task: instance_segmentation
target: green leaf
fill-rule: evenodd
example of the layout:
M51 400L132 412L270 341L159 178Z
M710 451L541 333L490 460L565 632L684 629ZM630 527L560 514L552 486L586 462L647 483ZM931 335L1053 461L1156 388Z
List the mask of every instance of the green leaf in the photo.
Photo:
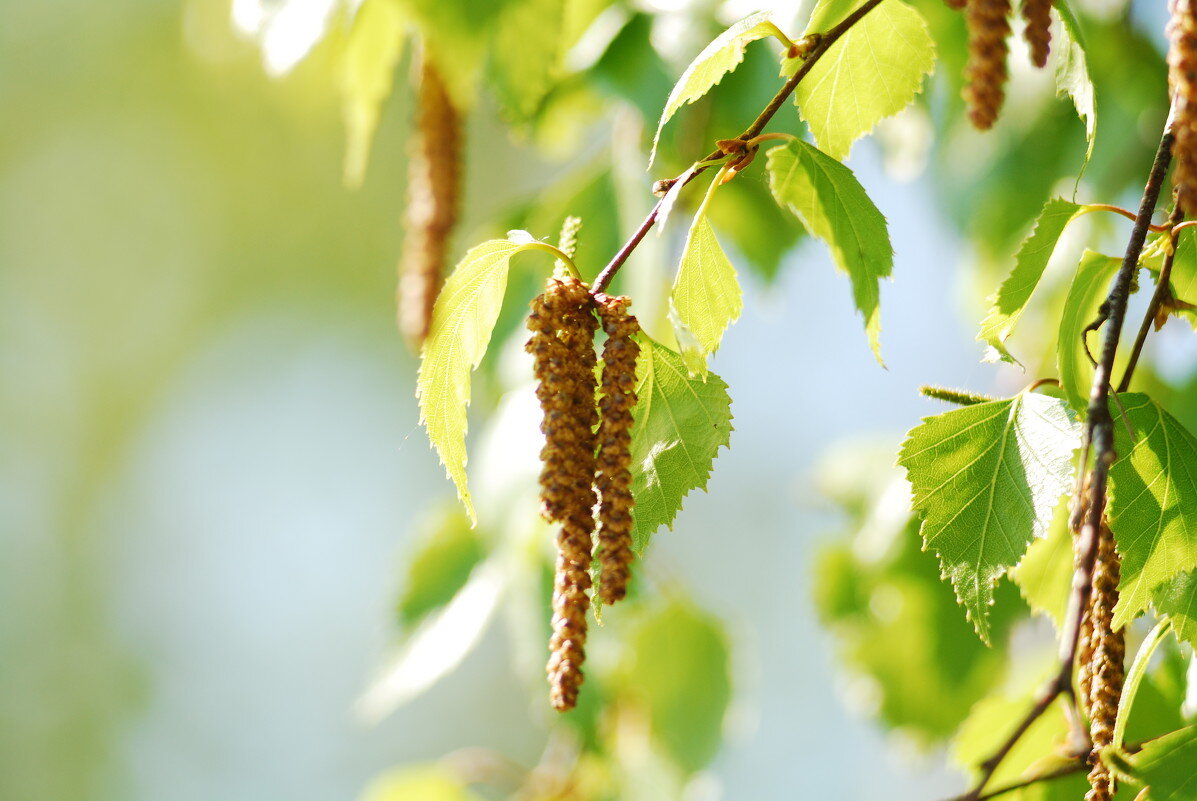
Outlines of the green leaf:
M340 77L344 119L347 131L347 145L343 169L345 184L356 187L362 183L382 104L392 92L394 70L403 50L405 19L398 6L391 0L364 0L355 15L346 46Z
M1068 501L1062 501L1055 510L1047 535L1033 541L1023 558L1010 574L1021 594L1033 611L1046 615L1052 620L1058 629L1062 626L1071 589L1071 582L1074 571L1073 538L1068 525Z
M1043 208L1030 235L1024 240L1015 258L1015 266L991 300L992 306L981 326L977 339L988 344L992 350L986 360L1000 359L1014 364L1018 363L1004 345L1022 315L1042 276L1059 239L1069 222L1077 216L1081 209L1077 204L1058 198L1052 198Z
M1187 229L1179 234L1170 280L1171 289L1175 298L1189 304L1197 305L1197 233ZM1192 328L1197 329L1197 310L1189 309L1181 309L1180 314L1187 318Z
M723 722L731 694L728 641L720 621L689 603L673 600L640 621L630 637L630 659L623 674L623 692L639 701L648 712L653 736L686 772L694 772L705 766L716 754L722 739Z
M1075 410L1086 410L1094 371L1085 350L1085 328L1096 319L1101 304L1105 299L1110 282L1121 266L1121 259L1086 250L1079 263L1066 299L1060 322L1057 340L1057 365L1063 392Z
M939 554L944 577L949 579L982 640L989 642L988 615L997 578L1020 561L1033 538L1044 535L1061 495L1069 488L1073 476L1072 455L1078 444L1079 429L1063 401L1034 393L1023 393L1011 399L974 405L927 418L909 433L897 462L906 468L913 492L913 507L923 518L921 533L925 546Z
M1146 743L1140 752L1128 757L1132 777L1141 784L1150 788L1147 797L1147 801L1192 801L1197 790L1197 726L1192 726L1169 734Z
M1068 95L1071 99L1078 115L1085 124L1087 147L1080 173L1084 171L1093 153L1096 133L1096 105L1094 85L1089 72L1084 43L1079 22L1065 0L1055 0L1055 5L1062 21L1062 41L1051 47L1057 58L1055 78L1058 96Z
M563 40L566 9L564 0L515 0L507 5L495 31L492 49L492 76L498 96L514 119L526 120L533 116L553 85L563 56Z
M637 365L637 403L631 435L632 470L633 476L632 493L635 500L633 540L636 551L642 554L652 534L663 525L671 525L686 495L693 489L705 489L718 449L728 445L732 429L730 403L726 384L715 374L709 373L705 379L690 377L681 356L647 337L640 337L641 353Z
M442 765L419 765L400 768L385 773L372 781L360 797L359 801L476 801L479 797L468 790L467 785Z
M1152 602L1158 612L1170 618L1177 638L1197 647L1197 570L1182 573L1171 581L1160 585L1153 592Z
M695 214L686 239L680 263L671 294L672 317L684 360L691 374L707 376L707 358L718 349L725 331L740 316L743 306L742 293L735 270L721 247L707 218L707 211L725 173L720 170Z
M878 122L905 109L922 90L925 77L934 70L935 46L922 15L904 2L888 2L877 6L835 42L797 86L794 99L818 146L829 155L840 160L847 157L855 141L872 130ZM860 0L819 0L805 33L825 32L860 5ZM782 75L792 75L802 63L800 59L785 59Z
M777 28L770 20L769 12L760 12L738 21L717 37L698 55L684 71L671 92L664 107L653 142L649 165L653 163L662 130L671 117L684 105L692 103L701 98L742 62L747 43L775 34Z
M421 419L447 473L457 486L458 494L473 522L476 518L467 484L465 439L467 431L467 410L470 400L470 373L482 361L501 308L511 257L524 246L508 240L490 240L471 249L448 278L435 303L429 335L424 345L417 383Z
M412 629L429 614L443 607L464 587L471 573L486 555L486 546L482 537L471 527L469 518L458 508L450 507L441 510L425 524L417 550L407 560L402 593L397 604L397 615L400 625L405 629Z
M1116 449L1119 456L1110 469L1110 495L1107 512L1122 561L1118 603L1115 610L1114 627L1122 627L1150 605L1154 590L1184 572L1197 568L1197 441L1180 423L1146 395L1130 393L1118 395L1126 418L1114 404ZM1136 437L1132 445L1127 424Z
M849 275L856 305L864 317L866 330L873 353L880 363L880 279L892 273L893 253L885 218L871 201L850 169L805 142L796 140L768 151L768 169L771 189L777 202L798 216L809 232L827 244L838 267Z

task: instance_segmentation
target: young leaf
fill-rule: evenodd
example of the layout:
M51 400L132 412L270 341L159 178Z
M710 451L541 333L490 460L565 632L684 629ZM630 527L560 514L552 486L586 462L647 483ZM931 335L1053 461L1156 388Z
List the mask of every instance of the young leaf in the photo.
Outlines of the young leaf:
M391 0L365 0L358 9L348 36L340 78L344 120L347 131L347 144L343 170L345 184L356 187L362 183L381 106L392 90L393 72L402 52L404 37L404 18L398 6Z
M476 517L467 485L465 436L467 431L467 410L470 400L470 373L480 362L486 350L501 308L511 257L524 246L508 240L490 240L471 249L449 277L435 303L429 334L424 346L417 382L417 390L422 422L472 521Z
M1089 72L1084 43L1079 22L1065 0L1055 0L1055 5L1062 22L1062 41L1051 49L1057 53L1055 78L1058 96L1066 95L1071 98L1078 115L1085 125L1087 145L1082 172L1092 156L1095 143L1096 123L1096 106L1094 85Z
M631 444L635 527L633 533L635 551L642 554L652 534L662 525L671 525L686 495L694 488L705 489L718 448L728 446L732 429L730 403L726 384L715 374L709 373L706 379L691 378L681 356L647 337L640 337L641 351L637 366L637 406L635 410Z
M991 300L992 306L981 326L977 339L988 344L991 350L986 360L1000 359L1014 364L1018 363L1006 348L1005 342L1012 332L1037 286L1060 237L1068 223L1078 215L1080 205L1055 197L1045 205L1036 222L1031 234L1022 244L1015 258L1015 266Z
M1191 570L1181 574L1169 582L1159 585L1153 592L1152 601L1155 608L1159 613L1166 615L1171 619L1176 637L1197 647L1197 570Z
M1073 481L1072 455L1078 444L1078 426L1061 400L1033 393L1023 393L1013 398L966 407L928 418L910 432L897 461L906 468L913 492L913 506L923 519L921 533L925 546L939 554L944 578L949 579L982 641L989 642L989 612L997 579L1020 561L1034 537L1045 535L1057 502Z
M1148 801L1192 801L1197 783L1197 725L1174 732L1146 743L1138 753L1129 757L1132 778L1149 788Z
M623 689L642 703L648 713L653 736L685 771L694 772L705 766L715 755L722 740L723 722L731 695L728 639L720 622L691 604L676 599L641 620L629 640L631 658L624 676Z
M1116 450L1119 456L1110 469L1110 496L1107 513L1122 561L1118 603L1115 610L1114 627L1122 627L1150 604L1154 590L1184 572L1197 568L1197 440L1180 423L1146 395L1131 393L1118 395L1126 418L1114 403ZM1135 434L1132 444L1127 425Z
M552 86L563 55L563 30L565 22L565 0L513 0L508 3L498 23L491 52L492 73L498 96L511 115L518 120L527 120L535 113Z
M818 146L829 155L840 160L847 157L854 142L872 130L879 121L901 111L912 102L922 89L925 77L935 68L935 46L922 15L905 2L890 2L876 7L832 45L797 86L794 99ZM819 0L806 33L827 31L861 3L839 0ZM787 59L783 65L783 75L792 75L801 65L801 59Z
M1063 391L1075 410L1085 410L1094 370L1085 351L1086 337L1085 328L1093 322L1106 295L1108 286L1121 265L1121 259L1086 250L1081 259L1069 290L1060 322L1057 341L1057 365ZM1093 336L1091 348L1096 347L1097 338Z
M768 151L768 170L771 190L777 202L798 216L810 233L826 242L838 267L849 275L856 305L864 317L866 330L873 353L880 363L880 279L891 275L893 258L886 220L869 198L851 170L806 142L795 140Z
M745 49L748 43L774 34L777 30L768 12L760 12L738 21L712 41L691 63L682 74L668 98L655 133L649 163L650 167L654 160L661 133L666 123L683 105L695 102L721 81L724 75L733 70L743 61Z
M716 351L728 326L738 319L743 308L742 293L735 270L722 249L707 218L707 212L712 199L722 180L725 171L720 170L695 214L687 236L681 260L671 293L671 300L674 322L685 363L692 374L707 375L707 357Z

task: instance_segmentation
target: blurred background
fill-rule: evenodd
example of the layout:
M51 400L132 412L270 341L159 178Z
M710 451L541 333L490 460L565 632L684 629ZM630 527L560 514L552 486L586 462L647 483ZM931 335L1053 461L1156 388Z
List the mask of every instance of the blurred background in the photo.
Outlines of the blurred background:
M565 729L544 702L543 641L523 636L545 622L539 568L549 529L530 522L505 551L509 506L526 513L538 435L520 351L519 300L480 374L471 444L482 525L461 540L508 559L445 581L474 591L413 656L412 561L452 514L453 492L418 425L413 386L417 362L396 331L394 299L410 125L410 46L398 58L361 187L343 181L342 60L355 9L332 0L7 3L0 39L0 544L0 797L8 801L326 801L358 798L382 775L437 799L467 798L436 783L445 763L481 779L480 798L562 750L611 756L593 774L627 773L619 799L936 799L961 785L938 742L959 722L892 708L874 670L844 662L851 647L816 603L821 548L848 540L889 478L901 433L938 407L917 394L918 384L945 383L988 392L1013 392L1036 376L983 363L975 325L1018 240L1051 192L1070 194L1084 148L1083 128L1049 79L1017 65L1010 118L987 141L960 128L958 96L963 30L938 3L922 3L943 58L924 100L857 146L849 162L889 220L897 254L893 282L883 286L883 370L872 360L847 287L820 244L802 240L797 223L755 205L766 189L756 169L721 227L746 289L746 311L711 364L732 389L735 432L709 483L651 546L642 610L612 610L592 634L595 698L670 655L652 626L689 619L717 652L694 686L728 694L713 713L716 741L681 746L693 759L646 765L634 712ZM566 211L583 214L583 271L592 276L651 204L650 179L675 174L719 132L740 130L776 89L776 63L763 44L714 101L689 108L663 144L664 164L644 174L646 137L677 73L723 25L764 6L793 22L810 12L804 3L643 0L594 4L567 85L530 121L514 121L484 89L469 116L466 200L452 255L515 226L550 237ZM1133 204L1162 120L1161 8L1081 2L1093 51L1121 57L1091 59L1102 114L1097 151L1081 189L1082 199ZM628 266L625 288L645 304L670 270L686 225L681 216ZM1189 379L1192 346L1166 329L1159 373L1179 386ZM964 710L1005 673L962 644L983 679L956 701ZM1035 343L1047 313L1027 321L1022 356L1032 374L1051 350ZM1122 222L1092 220L1085 235L1120 242ZM913 694L925 676L912 664L897 684ZM777 129L802 130L792 109L779 115ZM535 559L504 569L530 540ZM511 297L540 281L530 270Z

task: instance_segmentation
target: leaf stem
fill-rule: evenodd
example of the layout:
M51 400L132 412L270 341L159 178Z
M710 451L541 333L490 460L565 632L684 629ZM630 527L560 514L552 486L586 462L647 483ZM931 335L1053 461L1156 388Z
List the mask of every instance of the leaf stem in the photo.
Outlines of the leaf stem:
M570 276L580 281L582 280L580 273L572 258L562 250L547 243L536 241L523 243L513 252L512 256L522 252L533 250L545 252L555 256L559 264L563 266Z
M1119 206L1108 204L1084 204L1078 216L1090 213L1096 211L1105 211L1117 214L1133 221L1136 220L1136 215L1130 211ZM1149 226L1151 231L1160 232L1166 231L1170 229L1172 225L1166 224L1153 224Z
M884 0L867 0L846 18L825 33L794 74L790 76L772 99L750 125L738 138L747 142L761 135L763 130L792 94L802 80L839 39ZM662 201L658 201L638 228L599 274L594 283L592 293L603 292L655 223ZM701 166L694 170L689 170L674 180L684 186L709 166ZM702 161L715 161L726 155L717 148Z

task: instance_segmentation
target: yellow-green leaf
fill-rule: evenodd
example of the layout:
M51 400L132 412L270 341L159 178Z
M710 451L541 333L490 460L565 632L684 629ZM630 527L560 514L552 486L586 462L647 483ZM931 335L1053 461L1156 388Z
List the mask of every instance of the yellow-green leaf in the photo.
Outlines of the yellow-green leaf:
M1121 265L1121 259L1086 250L1081 259L1069 290L1060 322L1057 343L1057 359L1059 376L1064 394L1075 409L1079 411L1086 408L1094 370L1085 351L1086 336L1085 328L1093 322L1106 295L1109 284ZM1097 338L1093 336L1093 347L1096 347Z
M363 179L382 104L392 92L393 72L403 50L405 19L399 7L391 0L365 0L356 13L347 41L340 77L344 120L347 132L347 143L343 169L345 183L351 186L359 186Z

